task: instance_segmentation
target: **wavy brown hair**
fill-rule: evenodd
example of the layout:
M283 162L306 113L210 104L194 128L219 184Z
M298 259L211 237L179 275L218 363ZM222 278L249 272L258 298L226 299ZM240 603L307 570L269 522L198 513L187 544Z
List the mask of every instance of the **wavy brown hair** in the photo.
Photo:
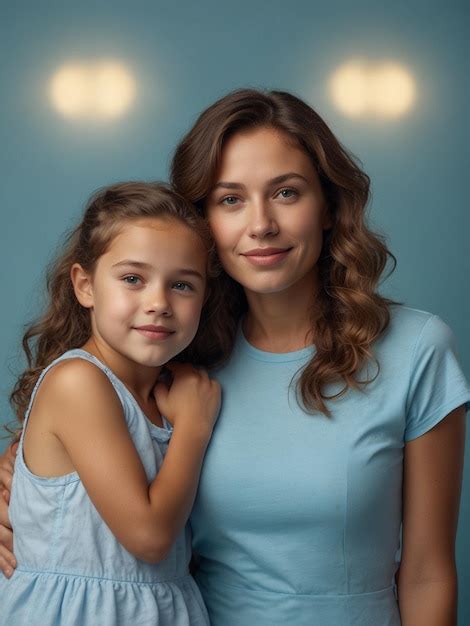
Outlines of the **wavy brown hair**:
M175 219L187 225L200 236L208 252L208 288L206 304L202 311L199 329L193 341L178 358L200 364L210 366L214 361L213 333L211 329L211 311L214 291L210 285L216 273L212 240L206 223L195 211L193 206L186 199L162 183L127 182L114 185L100 190L90 199L81 222L67 237L60 255L51 265L47 274L48 303L44 312L26 331L23 337L22 344L27 360L27 369L20 375L9 398L20 423L23 421L32 392L42 370L67 350L80 347L88 340L91 334L91 324L89 310L81 306L75 296L70 274L73 263L79 263L85 271L92 273L97 261L105 252L124 224L134 219L153 218Z
M196 206L203 216L208 197L216 181L225 142L235 134L257 128L272 128L284 134L309 156L317 172L333 226L325 233L322 251L318 263L320 286L311 323L316 352L309 363L300 371L296 381L298 396L307 411L331 414L326 402L344 394L349 387L361 388L373 380L379 371L378 362L375 376L359 380L359 371L373 357L372 344L386 330L390 319L389 306L393 302L376 293L379 281L390 257L394 269L396 262L381 236L373 233L367 228L365 211L370 192L370 178L361 170L353 156L345 150L319 115L302 100L287 92L244 89L226 95L204 111L176 149L171 168L171 180L175 188ZM214 326L221 360L229 358L240 319L247 310L247 302L242 287L223 271L220 280ZM340 382L338 393L327 394L328 385Z

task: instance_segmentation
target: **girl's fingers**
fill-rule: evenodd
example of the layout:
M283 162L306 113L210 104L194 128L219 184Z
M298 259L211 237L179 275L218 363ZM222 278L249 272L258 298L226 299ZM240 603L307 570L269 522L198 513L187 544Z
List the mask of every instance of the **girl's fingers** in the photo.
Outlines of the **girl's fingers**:
M12 533L11 526L8 513L8 505L4 499L0 499L0 544L6 546L10 551L12 548Z
M12 554L4 549L1 545L0 548L0 569L5 577L9 578L12 576L13 572L16 567L16 562Z
M4 559L9 561L11 565L15 564L15 559L12 551L13 549L13 532L8 528L4 526L0 526L0 554Z

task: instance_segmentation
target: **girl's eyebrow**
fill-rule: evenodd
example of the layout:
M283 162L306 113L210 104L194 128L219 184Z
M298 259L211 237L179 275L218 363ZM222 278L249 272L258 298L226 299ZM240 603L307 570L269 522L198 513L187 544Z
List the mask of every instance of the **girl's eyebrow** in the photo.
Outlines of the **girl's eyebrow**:
M124 260L119 262L113 265L112 267L130 266L142 269L151 269L151 266L148 264L143 262L127 259Z
M153 269L151 265L147 263L128 259L126 259L113 265L112 268L127 267L131 267L139 269L149 270ZM174 270L175 274L180 274L190 276L194 276L200 278L203 282L206 278L199 272L191 268L177 268Z
M298 178L308 183L310 182L303 176L295 172L290 172L285 174L275 177L267 181L266 186L271 186L282 183L290 179L294 178ZM240 183L234 182L219 181L213 187L212 192L220 188L227 189L245 189L244 185Z

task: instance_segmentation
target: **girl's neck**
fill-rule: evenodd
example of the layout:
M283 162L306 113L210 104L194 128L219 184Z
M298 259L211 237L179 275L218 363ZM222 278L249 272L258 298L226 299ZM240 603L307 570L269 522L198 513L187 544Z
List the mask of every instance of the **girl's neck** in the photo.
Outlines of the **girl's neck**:
M312 320L315 310L315 282L310 275L295 285L286 290L277 293L263 294L246 291L248 309L243 326L244 335L249 342L259 349L271 352L288 352L302 349L313 343L312 328Z
M93 336L81 347L86 351L93 355L106 365L123 383L136 399L145 412L144 406L155 404L152 393L153 389L161 371L161 366L152 367L141 365L133 361L118 353L108 346L97 337Z

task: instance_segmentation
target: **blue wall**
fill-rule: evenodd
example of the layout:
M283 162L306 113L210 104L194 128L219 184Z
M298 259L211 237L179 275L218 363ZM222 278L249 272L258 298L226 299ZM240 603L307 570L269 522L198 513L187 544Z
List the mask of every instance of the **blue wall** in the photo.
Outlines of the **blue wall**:
M166 178L170 156L177 141L202 108L232 88L243 86L279 88L293 91L312 104L324 116L343 143L361 159L373 182L372 223L388 236L391 249L398 258L397 272L384 284L385 293L410 305L437 313L454 328L466 373L470 377L470 346L467 338L470 303L467 282L470 271L467 238L470 220L466 202L467 111L463 111L466 77L464 62L469 57L465 2L413 1L397 0L393 3L335 2L244 0L229 4L211 0L170 2L100 3L33 2L29 0L3 7L0 29L0 55L2 115L0 121L0 207L2 222L0 247L3 294L0 315L1 418L6 422L12 418L6 397L19 363L19 341L23 324L35 314L41 301L41 277L62 232L73 224L89 194L98 187L117 180ZM418 82L418 99L415 109L401 120L347 119L334 109L325 86L335 66L355 55L377 60L392 58L408 66ZM138 87L136 103L126 115L114 121L69 121L58 115L49 104L47 82L61 63L76 59L93 60L101 57L120 59L134 72ZM462 590L470 588L470 465L467 461L458 546L461 593L459 625L470 623L470 600Z

